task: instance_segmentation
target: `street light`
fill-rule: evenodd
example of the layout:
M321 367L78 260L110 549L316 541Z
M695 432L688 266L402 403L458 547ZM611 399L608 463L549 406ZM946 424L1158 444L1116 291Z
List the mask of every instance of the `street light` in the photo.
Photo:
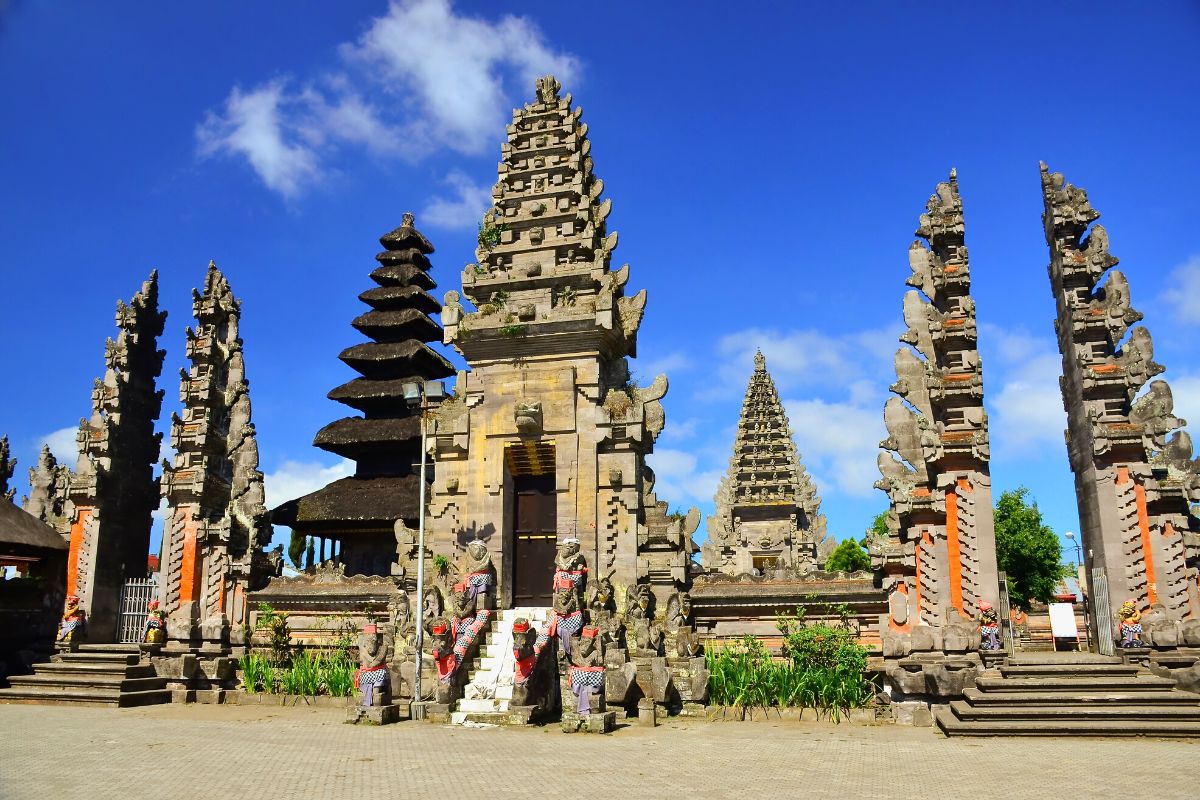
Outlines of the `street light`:
M419 410L421 436L419 478L418 536L417 599L416 617L417 621L415 646L416 652L416 662L414 680L414 697L411 716L416 720L425 719L425 710L422 692L424 613L425 517L427 431L426 419L427 411L445 398L445 390L441 381L426 381L422 383L408 381L402 385L403 398L410 408Z
M1076 551L1077 559L1076 561L1077 569L1076 579L1079 586L1083 601L1085 613L1085 636L1089 652L1091 651L1090 627L1090 615L1088 597L1088 593L1084 587L1084 581L1080 579L1082 575L1086 576L1086 570L1084 567L1081 546L1073 531L1066 531L1064 534L1065 538L1073 544Z

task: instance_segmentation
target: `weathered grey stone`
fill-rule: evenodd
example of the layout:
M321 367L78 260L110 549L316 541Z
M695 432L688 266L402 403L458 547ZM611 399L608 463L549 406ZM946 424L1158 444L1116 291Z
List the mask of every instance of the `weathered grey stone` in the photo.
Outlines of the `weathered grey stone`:
M930 625L917 625L912 628L910 639L912 652L942 651L942 631L937 627Z
M908 655L912 652L912 642L909 634L885 630L882 635L882 649L884 658L902 658Z

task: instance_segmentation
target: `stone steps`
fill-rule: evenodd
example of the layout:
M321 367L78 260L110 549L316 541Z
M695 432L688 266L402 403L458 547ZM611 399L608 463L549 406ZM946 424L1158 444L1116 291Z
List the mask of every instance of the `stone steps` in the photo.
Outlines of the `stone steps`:
M965 688L962 699L936 711L935 722L946 735L1089 736L1133 736L1200 737L1200 695L1178 690L1172 680L1156 676L1137 665L1125 665L1117 658L1080 655L1077 660L1060 656L1026 657L1010 661L977 677L975 688Z
M47 703L120 707L137 706L171 702L171 692L166 689L166 679L157 677L152 665L140 663L140 650L134 645L82 645L76 652L63 651L48 662L34 665L34 674L9 677L10 688L0 690L0 703L40 704Z
M510 707L513 690L515 663L512 653L513 644L512 625L517 618L527 618L540 632L545 630L550 608L518 608L501 610L497 614L480 648L479 656L474 660L464 695L450 715L451 724L463 724L467 722L502 725L527 724L532 713L532 707Z

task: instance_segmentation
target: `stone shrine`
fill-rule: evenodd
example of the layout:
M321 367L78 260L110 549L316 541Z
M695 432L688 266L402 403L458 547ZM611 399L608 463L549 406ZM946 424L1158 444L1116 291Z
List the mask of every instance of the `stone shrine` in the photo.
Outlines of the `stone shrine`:
M826 523L815 487L801 463L784 408L766 366L766 360L761 351L754 356L754 368L742 407L728 473L721 481L715 498L716 512L707 522L708 540L702 549L702 563L706 571L760 576L787 566L805 574L821 567L837 542L826 536Z
M1146 327L1131 327L1144 316L1132 307L1128 281L1109 251L1108 235L1084 190L1074 187L1042 164L1043 221L1050 254L1049 274L1057 310L1055 326L1063 362L1062 393L1068 419L1066 442L1075 483L1085 564L1106 574L1111 609L1091 604L1093 630L1116 637L1115 608L1132 599L1140 613L1155 612L1160 624L1145 621L1147 643L1170 647L1184 643L1200 646L1200 600L1197 579L1200 562L1200 524L1194 503L1200 502L1200 474L1185 420L1174 416L1172 391L1165 380L1151 380L1165 369L1153 360L1153 342Z
M668 388L665 374L646 388L632 382L626 358L636 355L636 337L646 302L646 290L626 295L630 267L611 268L618 235L605 229L612 201L601 199L605 184L594 175L587 125L553 76L538 79L536 99L513 113L490 208L480 228L476 260L462 272L463 292L448 291L443 302L444 341L463 353L472 371L459 373L453 397L436 412L433 449L436 466L428 522L432 550L450 556L475 537L487 541L496 562L500 607L552 605L551 587L546 581L560 539L577 536L593 570L621 588L649 585L663 608L668 597L688 585L698 511L678 521L666 518L666 504L655 497L653 471L644 463L666 421L661 401Z

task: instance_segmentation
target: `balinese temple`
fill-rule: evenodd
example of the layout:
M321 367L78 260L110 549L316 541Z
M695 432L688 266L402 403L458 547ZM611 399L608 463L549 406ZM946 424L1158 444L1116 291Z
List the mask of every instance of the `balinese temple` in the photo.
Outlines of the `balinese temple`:
M786 567L807 573L821 566L836 543L826 536L826 525L815 486L802 464L784 408L761 352L754 356L754 369L743 402L728 474L721 480L715 497L716 513L708 519L708 541L701 550L704 569L731 574L764 575Z
M345 348L339 358L361 375L334 389L327 396L361 413L332 422L317 433L313 445L356 462L355 475L338 480L314 492L282 504L271 513L274 524L290 526L296 534L316 540L317 561L334 561L346 575L390 576L397 555L395 524L399 519L416 528L418 515L421 412L405 401L403 384L442 379L455 374L452 364L426 344L442 340L442 329L434 317L442 308L428 292L437 286L429 274L432 245L414 226L412 214L404 214L401 226L380 238L384 250L376 258L380 265L369 275L377 286L358 295L371 309L353 320L352 325L372 341Z
M1193 504L1200 501L1200 481L1189 434L1180 429L1187 423L1174 415L1172 392L1165 380L1150 380L1165 370L1153 360L1153 343L1146 327L1130 327L1144 316L1132 307L1128 282L1110 253L1107 234L1084 190L1073 186L1042 164L1043 220L1050 256L1049 272L1057 310L1055 326L1063 362L1062 393L1068 413L1067 441L1069 460L1074 474L1085 563L1089 570L1100 569L1105 574L1112 610L1132 599L1143 613L1155 609L1175 621L1200 616L1197 580L1200 561L1200 524ZM1114 625L1109 612L1091 603L1093 631L1109 631ZM1137 397L1149 381L1148 391Z
M168 616L168 637L172 648L218 647L242 643L244 627L248 624L247 592L261 587L275 570L262 551L272 536L264 501L264 488L245 370L243 342L239 333L241 307L223 274L210 261L202 293L193 290L193 311L197 325L186 330L186 353L191 365L179 375L183 415L172 413L171 444L175 451L173 463L163 462L162 494L169 507L165 524L161 586L162 609Z
M698 512L672 521L654 493L654 475L644 462L666 422L661 400L668 388L665 374L643 388L631 381L627 358L636 355L636 339L647 297L645 290L627 296L630 266L612 267L617 234L606 229L612 201L603 199L604 184L594 173L587 124L554 77L538 79L536 99L513 112L492 197L494 205L481 224L476 260L462 271L463 293L447 292L444 302L445 341L463 354L472 369L459 375L454 395L437 414L434 452L437 464L428 521L434 551L451 557L476 536L487 542L497 569L499 598L502 605L549 606L556 542L577 537L594 575L610 576L620 592L636 584L649 585L660 604L688 584Z
M939 183L920 221L909 255L911 290L904 297L903 314L908 330L899 338L907 345L895 353L896 380L883 414L889 438L880 443L879 467L883 477L876 483L889 497L888 537L871 542L872 563L890 594L888 628L895 636L907 637L915 625L938 626L948 621L950 611L975 618L982 600L997 605L999 592L992 507L987 418L983 405L983 386L963 213L955 171L946 182Z
M73 507L67 570L67 593L78 595L89 619L88 639L92 642L113 642L117 636L120 597L125 580L146 577L153 511L159 506L159 485L152 472L159 455L161 434L153 432L164 394L154 386L166 353L156 347L163 329L167 312L158 311L158 284L155 270L128 304L118 301L116 321L120 330L117 339L105 342L105 378L95 381L92 393L92 415L81 420L77 437L79 456L68 494Z

